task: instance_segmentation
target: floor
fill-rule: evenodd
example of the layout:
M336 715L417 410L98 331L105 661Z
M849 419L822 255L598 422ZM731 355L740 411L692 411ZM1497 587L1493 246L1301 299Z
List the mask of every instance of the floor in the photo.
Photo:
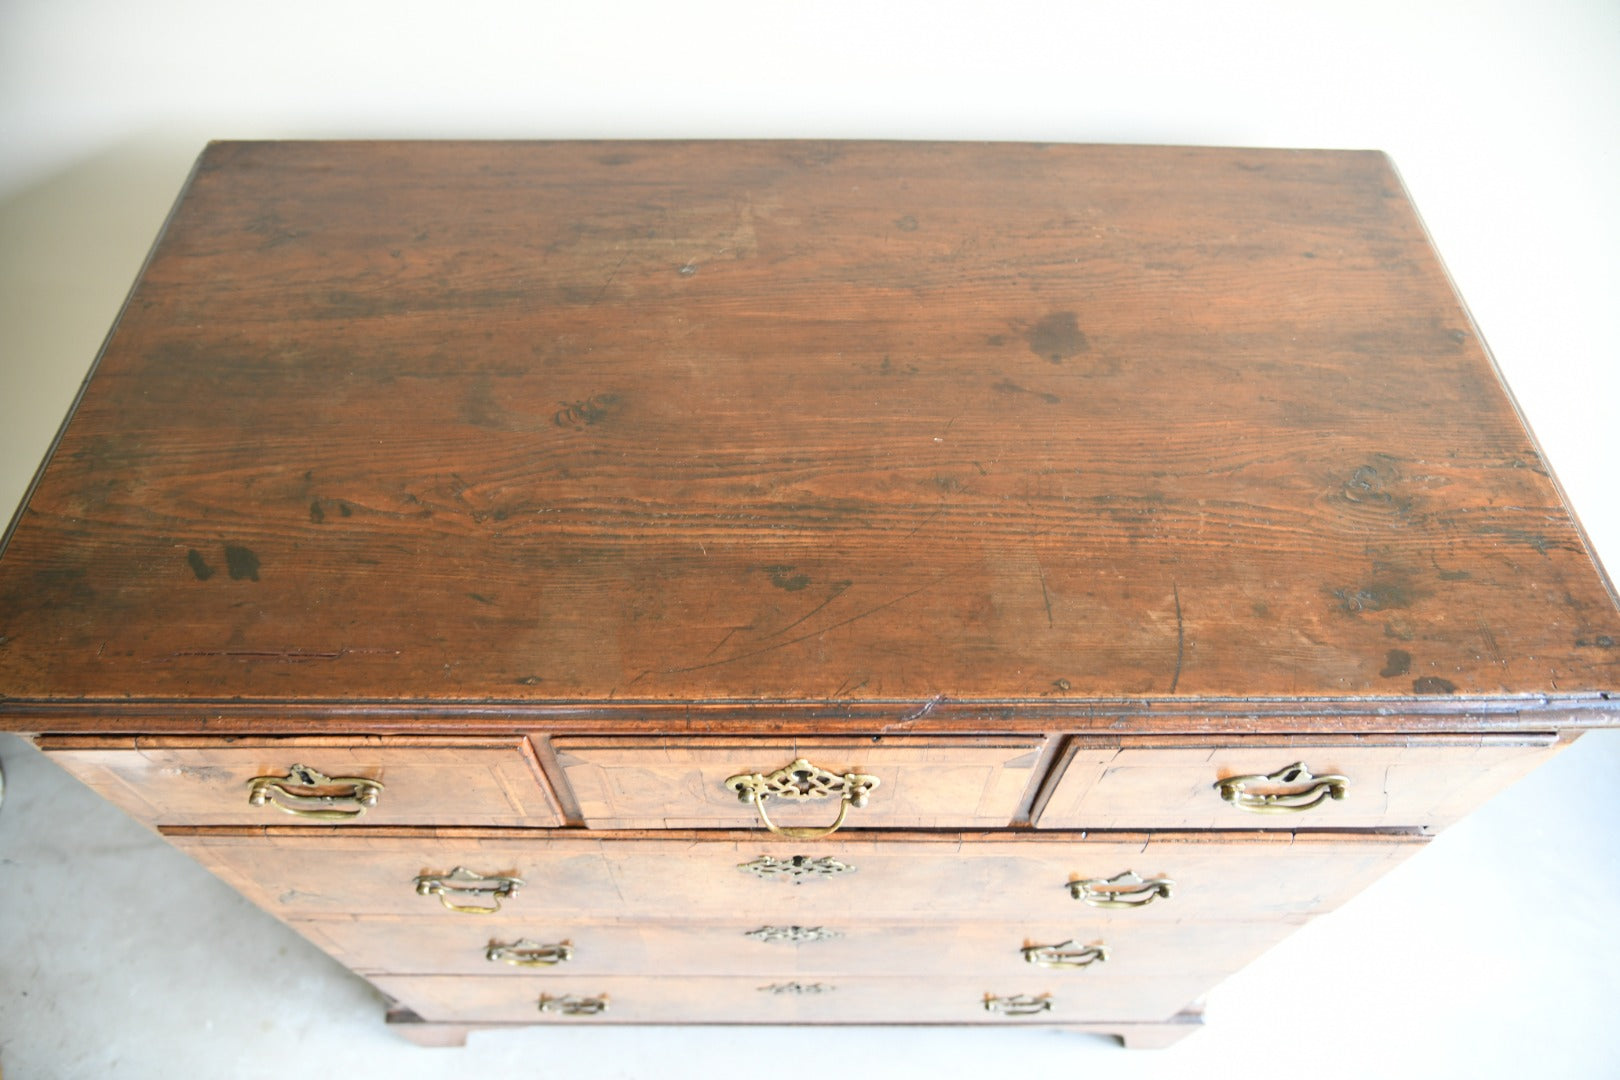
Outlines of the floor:
M1140 1080L1212 1074L1333 1077L1607 1077L1620 1075L1620 1028L1612 1014L1620 993L1620 803L1620 731L1589 735L1336 913L1313 923L1221 987L1208 1001L1208 1028L1169 1050L1126 1054L1107 1039L1030 1029L542 1029L477 1033L464 1049L419 1050L382 1026L382 1002L368 986L63 774L19 738L0 736L7 785L0 811L0 1073L9 1078L378 1076L390 1078L543 1075L588 1078L833 1073L863 1078L1015 1073L1036 1077L1105 1069ZM0 507L1 518L19 498L196 148L131 144L0 205Z

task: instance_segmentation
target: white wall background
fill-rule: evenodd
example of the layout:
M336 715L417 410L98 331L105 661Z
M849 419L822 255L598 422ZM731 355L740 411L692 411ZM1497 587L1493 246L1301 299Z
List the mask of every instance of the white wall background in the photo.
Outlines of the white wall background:
M1554 0L1051 3L771 2L494 2L141 0L0 0L0 518L20 497L194 156L206 138L316 136L785 136L1018 139L1381 148L1392 153L1520 403L1607 563L1620 570L1620 362L1620 2ZM1371 1054L1387 1075L1599 1075L1620 1051L1604 999L1620 990L1606 965L1591 964L1548 990L1510 980L1483 953L1539 941L1526 966L1543 967L1557 949L1613 958L1619 937L1540 941L1561 923L1527 902L1504 940L1480 947L1413 896L1447 892L1435 860L1475 843L1482 860L1518 856L1616 879L1615 812L1606 799L1535 828L1443 837L1411 874L1313 928L1305 942L1318 955L1332 954L1331 926L1354 928L1337 953L1351 963L1376 940L1397 940L1421 965L1379 961L1362 970L1360 1000L1385 996L1406 1051L1384 1046L1378 1031L1341 1033L1349 1058L1322 1056L1322 1012L1354 997L1336 978L1297 984L1298 967L1252 968L1221 1025L1186 1044L1225 1054L1223 1070L1356 1076ZM0 1000L0 1065L31 1047L35 1064L73 1047L80 1055L39 1075L130 1074L262 1075L228 1053L288 1054L330 1032L392 1062L390 1075L465 1075L477 1058L408 1058L335 1019L229 1027L221 996L151 1044L162 1008L117 1001L86 1014L43 960L27 978L52 1004L29 1012ZM696 1059L707 1039L647 1043L617 1060L581 1032L521 1044L537 1072L553 1049L593 1053L593 1075L680 1075L714 1075ZM935 1075L996 1069L1009 1043L959 1034L918 1037L885 1075L926 1060ZM1139 1075L1191 1075L1217 1066L1189 1056L1175 1069L1142 1058L1086 1060ZM1020 1040L1012 1055L1032 1066L1056 1060L1052 1044ZM1475 881L1481 890L1516 891L1509 865ZM1525 810L1538 815L1566 793L1545 787ZM15 786L0 831L28 812ZM124 1038L131 1049L97 1058L93 1042ZM1477 1033L1445 1002L1456 999L1480 1017ZM1612 897L1587 924L1620 922ZM49 893L27 914L45 933ZM138 912L103 933L141 930ZM194 978L218 970L201 948ZM99 804L70 803L75 826ZM1263 1004L1284 986L1273 1026ZM200 894L210 886L199 874L181 891ZM1477 897L1455 896L1458 918Z

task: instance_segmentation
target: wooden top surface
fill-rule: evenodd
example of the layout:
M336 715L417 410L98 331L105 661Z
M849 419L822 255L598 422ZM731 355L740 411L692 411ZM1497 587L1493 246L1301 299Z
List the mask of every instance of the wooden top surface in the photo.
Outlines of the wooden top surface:
M14 713L70 701L528 703L551 706L632 702L983 703L1220 707L1216 699L1311 699L1345 708L1468 708L1504 696L1603 710L1620 682L1620 615L1386 158L1375 153L1021 145L768 143L216 143L204 153L0 562L0 709Z

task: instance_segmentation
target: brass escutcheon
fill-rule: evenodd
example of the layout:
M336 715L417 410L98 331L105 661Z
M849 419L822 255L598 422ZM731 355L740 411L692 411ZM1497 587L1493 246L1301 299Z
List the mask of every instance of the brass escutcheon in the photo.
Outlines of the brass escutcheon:
M792 982L770 984L758 987L758 991L779 995L792 995L796 996L815 995L830 993L836 990L836 986L823 983L801 983L793 980Z
M768 854L738 865L740 871L752 874L766 880L786 880L797 884L806 879L825 878L840 874L854 872L856 868L831 857L815 858L799 854L785 859L778 859Z
M744 933L744 936L763 942L784 942L796 944L835 939L843 936L841 932L820 927L784 926L773 926L767 925Z

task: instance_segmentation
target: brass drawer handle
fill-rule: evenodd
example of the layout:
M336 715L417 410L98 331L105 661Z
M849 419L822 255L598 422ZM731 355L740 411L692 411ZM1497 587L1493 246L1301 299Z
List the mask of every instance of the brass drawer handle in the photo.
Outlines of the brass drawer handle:
M1303 762L1297 762L1271 774L1237 776L1221 780L1215 785L1222 799L1245 811L1263 814L1299 813L1315 808L1328 799L1341 800L1345 798L1349 778L1336 774L1314 776ZM1250 787L1274 788L1287 787L1292 790L1261 792L1248 791Z
M1019 995L1004 997L986 994L982 1004L987 1011L1007 1016L1026 1016L1051 1011L1053 1002L1050 994L1033 995Z
M865 807L870 791L881 785L878 777L859 773L836 774L814 765L802 757L769 774L752 773L735 775L725 780L725 786L736 794L740 801L754 805L762 822L771 833L794 839L816 839L831 835L843 825L848 809ZM770 820L764 803L773 798L800 801L832 797L839 798L839 813L831 826L823 828L779 827Z
M485 952L486 960L504 962L512 966L525 967L550 967L569 961L573 956L572 945L567 942L546 944L532 941L525 938L507 945L492 940Z
M384 785L378 781L362 777L330 777L306 765L293 764L285 776L260 776L249 780L249 803L254 806L269 804L287 813L313 820L342 821L361 817L367 809L376 805ZM351 804L351 808L341 808L344 803ZM348 790L333 792L334 787Z
M606 1012L609 1006L609 996L605 994L594 996L567 995L557 996L542 994L538 1000L539 1011L543 1013L553 1013L569 1016L593 1016Z
M1169 899L1175 882L1163 877L1144 880L1131 870L1127 870L1109 879L1096 878L1072 881L1067 884L1072 898L1101 909L1119 909L1144 907L1161 898Z
M1107 961L1110 952L1105 944L1075 948L1073 939L1053 945L1037 946L1025 946L1021 951L1024 958L1028 963L1047 968L1084 968Z
M501 910L501 900L511 898L524 883L523 879L510 876L480 875L458 865L449 874L425 873L416 877L414 881L417 894L437 896L444 907L454 912L473 914L489 914ZM486 905L472 905L455 903L452 897L488 897L492 903Z

